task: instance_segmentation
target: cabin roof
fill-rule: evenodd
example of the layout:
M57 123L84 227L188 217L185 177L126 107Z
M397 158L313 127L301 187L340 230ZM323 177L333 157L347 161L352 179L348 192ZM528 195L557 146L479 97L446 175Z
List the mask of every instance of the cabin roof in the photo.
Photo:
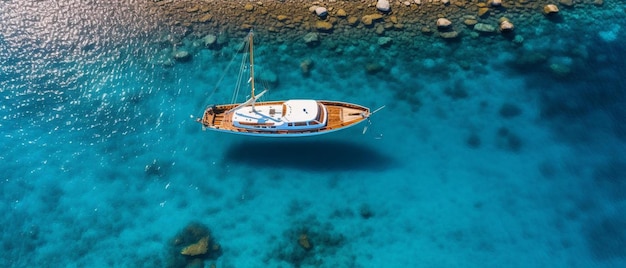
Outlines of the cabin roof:
M286 107L286 112L283 116L283 120L287 122L304 122L314 120L318 116L319 110L319 106L315 100L288 100L283 103Z

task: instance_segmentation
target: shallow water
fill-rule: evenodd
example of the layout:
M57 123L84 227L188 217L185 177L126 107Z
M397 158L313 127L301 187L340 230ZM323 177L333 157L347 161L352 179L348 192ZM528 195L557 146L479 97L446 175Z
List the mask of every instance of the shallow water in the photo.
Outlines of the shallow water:
M516 34L524 36L522 45L500 35L473 37L467 34L453 43L411 32L386 32L395 38L391 46L382 48L369 41L379 38L363 29L363 38L348 45L328 45L342 30L324 34L321 45L309 48L300 41L258 29L257 64L261 76L277 76L267 84L269 99L307 98L344 100L375 108L386 105L371 121L365 134L361 126L323 136L289 140L243 137L205 131L194 120L208 104L230 101L237 69L226 71L246 31L231 32L226 44L218 48L197 46L200 36L158 14L154 1L117 1L105 4L87 1L44 2L4 1L0 5L0 84L1 174L2 250L0 264L4 267L52 266L57 267L184 267L195 260L180 254L182 248L199 240L189 233L207 226L219 248L201 256L203 265L222 267L414 267L503 266L620 267L626 262L626 177L624 110L625 92L624 16L622 0L596 7L588 3L562 10L560 20L536 19L529 23L517 20ZM170 57L173 50L190 50L192 60L179 63ZM301 63L309 58L313 64L309 74L302 74ZM307 250L303 245L303 233L313 247ZM235 19L223 27L237 28Z

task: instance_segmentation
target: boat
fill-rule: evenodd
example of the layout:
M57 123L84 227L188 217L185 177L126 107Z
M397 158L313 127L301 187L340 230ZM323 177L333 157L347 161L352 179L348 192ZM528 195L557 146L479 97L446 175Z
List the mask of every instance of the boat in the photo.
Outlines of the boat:
M374 113L384 107L382 107L373 112L367 107L346 102L337 101L306 99L292 99L281 101L272 101L256 102L259 98L265 94L267 89L255 95L255 88L253 31L250 31L245 40L243 49L249 61L242 60L242 69L249 70L248 84L250 88L250 97L243 103L212 105L205 109L202 117L196 120L202 124L203 129L245 135L267 137L299 137L319 135L333 132L354 126L366 120ZM241 76L246 76L240 72L240 82ZM239 86L235 89L239 91ZM249 65L247 69L245 65Z

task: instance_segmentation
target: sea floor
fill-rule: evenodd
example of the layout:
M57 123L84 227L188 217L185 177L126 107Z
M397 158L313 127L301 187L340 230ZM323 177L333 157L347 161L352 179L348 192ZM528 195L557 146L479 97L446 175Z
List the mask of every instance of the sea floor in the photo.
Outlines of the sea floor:
M256 60L262 85L270 89L266 100L297 98L342 100L382 109L362 125L323 136L284 139L247 137L206 131L195 120L209 104L231 101L237 70L237 37L220 48L195 47L191 37L181 41L191 52L191 60L162 62L172 48L144 33L115 29L111 32L88 32L89 27L112 29L79 22L85 15L104 14L152 29L149 22L113 8L70 2L67 7L45 7L19 1L0 2L0 16L10 27L0 31L0 127L2 131L0 160L1 267L623 267L626 263L626 128L623 123L625 94L626 54L620 48L625 40L623 6L608 4L598 14L613 15L612 25L603 31L578 24L587 21L590 8L564 9L564 21L542 21L546 29L561 29L560 34L546 35L544 30L516 30L527 37L522 46L499 36L485 37L490 49L481 49L471 37L455 42L440 40L408 47L399 42L384 48L356 43L341 50L278 41L260 34ZM27 14L29 10L55 15L57 20L83 28L55 33L58 25ZM195 246L208 236L206 252L192 256L183 255L188 246ZM70 12L65 22L59 11L83 8L86 13ZM75 46L57 35L87 42ZM303 73L302 63L314 63ZM41 28L20 28L37 24Z

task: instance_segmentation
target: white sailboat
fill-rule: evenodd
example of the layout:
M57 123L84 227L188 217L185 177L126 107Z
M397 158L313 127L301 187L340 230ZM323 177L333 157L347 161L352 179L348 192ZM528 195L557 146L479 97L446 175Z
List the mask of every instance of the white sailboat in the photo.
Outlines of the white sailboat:
M255 95L255 86L253 34L252 30L247 37L249 60L249 82L251 89L250 99L242 103L215 105L206 108L202 117L197 119L205 129L245 135L271 137L297 137L318 135L332 132L347 128L358 124L369 118L371 114L369 108L359 105L345 102L307 99L294 99L279 101L256 102L267 90Z

